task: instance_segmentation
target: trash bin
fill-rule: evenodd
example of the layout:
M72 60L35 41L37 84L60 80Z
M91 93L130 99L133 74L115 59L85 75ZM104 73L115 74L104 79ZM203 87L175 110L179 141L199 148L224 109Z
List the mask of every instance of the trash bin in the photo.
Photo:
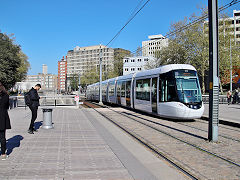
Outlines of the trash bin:
M53 127L52 118L52 114L53 108L51 107L44 107L42 108L43 112L43 123L42 128L45 129L52 129Z

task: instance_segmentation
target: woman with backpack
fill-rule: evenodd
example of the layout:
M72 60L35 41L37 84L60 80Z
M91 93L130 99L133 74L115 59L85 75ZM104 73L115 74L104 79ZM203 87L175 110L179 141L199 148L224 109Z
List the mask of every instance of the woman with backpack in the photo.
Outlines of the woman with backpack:
M0 133L1 151L1 156L2 160L6 160L7 157L6 152L6 129L11 129L10 119L8 114L9 104L9 96L5 88L1 82L0 83Z

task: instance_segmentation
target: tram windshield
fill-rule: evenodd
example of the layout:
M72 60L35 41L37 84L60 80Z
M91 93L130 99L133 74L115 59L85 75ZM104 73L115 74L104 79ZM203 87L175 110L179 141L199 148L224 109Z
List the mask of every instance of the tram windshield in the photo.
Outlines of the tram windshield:
M177 92L179 99L181 102L189 104L201 102L202 100L201 91L198 78L196 71L188 70L177 70L179 71L175 71L175 75L177 88Z

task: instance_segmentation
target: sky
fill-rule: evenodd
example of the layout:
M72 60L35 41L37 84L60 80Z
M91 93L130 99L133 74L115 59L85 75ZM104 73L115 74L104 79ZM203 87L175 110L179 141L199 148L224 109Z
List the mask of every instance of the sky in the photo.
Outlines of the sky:
M42 72L42 64L47 64L49 73L57 74L57 63L62 57L67 55L67 51L72 49L77 46L81 47L101 44L106 45L123 26L127 21L134 10L140 1L146 2L147 0L64 0L0 0L0 32L8 34L14 34L15 39L15 43L21 45L22 51L28 56L31 68L27 74L32 75ZM149 35L161 34L164 35L168 32L171 24L190 16L194 13L200 15L199 7L206 7L208 0L151 0L136 17L128 25L121 33L119 37L109 46L113 48L122 48L134 51L140 46L142 41L147 40ZM240 9L240 3L228 9L227 12L232 16L232 9ZM218 0L219 7L232 1L230 0Z

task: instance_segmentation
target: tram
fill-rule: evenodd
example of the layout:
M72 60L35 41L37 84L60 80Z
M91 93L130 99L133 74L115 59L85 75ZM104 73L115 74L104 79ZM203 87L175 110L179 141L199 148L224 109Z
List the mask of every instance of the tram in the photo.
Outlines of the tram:
M161 117L176 119L189 119L200 118L204 111L204 106L202 100L201 90L196 69L192 66L187 64L170 64L161 66L158 68L135 73L106 80L102 82L102 99L103 103L109 103L127 107L157 115ZM86 96L87 100L94 101L99 101L99 82L94 84L87 86Z

